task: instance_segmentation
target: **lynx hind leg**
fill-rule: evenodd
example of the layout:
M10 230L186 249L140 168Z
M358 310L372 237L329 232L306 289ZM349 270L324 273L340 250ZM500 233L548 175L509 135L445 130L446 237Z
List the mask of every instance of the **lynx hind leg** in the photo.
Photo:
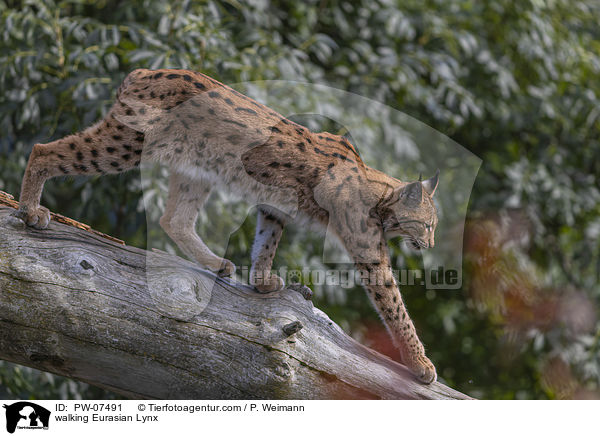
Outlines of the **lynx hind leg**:
M22 182L19 204L19 210L14 214L20 218L29 226L39 229L44 229L48 226L50 219L50 213L48 209L40 205L41 196L46 179L62 175L66 175L77 172L65 161L72 152L69 146L64 140L69 137L46 144L35 144L30 155Z
M276 275L271 273L273 259L281 237L284 225L282 220L263 208L259 208L257 215L257 222L254 242L252 250L252 264L250 272L250 282L259 292L264 293L273 292L283 289L285 285L283 279Z
M198 217L199 209L204 204L210 193L212 186L206 179L192 178L173 171L170 176L168 198L165 212L160 221L161 226L169 236L185 254L207 269L216 273L220 276L232 276L235 272L235 266L232 262L213 253L196 233L195 226Z
M106 174L123 172L139 165L143 139L143 134L126 127L113 119L108 118L83 131L46 144L35 144L30 155L28 163L22 183L19 203L20 207L16 215L25 221L27 225L42 229L47 227L50 217L49 210L39 204L45 181L56 176Z

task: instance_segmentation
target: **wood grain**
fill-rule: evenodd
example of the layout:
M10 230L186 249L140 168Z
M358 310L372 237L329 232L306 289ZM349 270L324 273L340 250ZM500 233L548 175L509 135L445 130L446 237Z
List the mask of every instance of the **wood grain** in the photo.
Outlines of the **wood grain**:
M295 291L287 290L265 295L232 280L218 278L188 261L160 252L148 252L114 242L87 230L55 222L42 231L26 227L22 221L11 215L12 209L0 206L0 359L84 381L133 398L176 399L466 399L470 398L438 382L428 386L418 382L404 366L358 343L347 335L321 311Z

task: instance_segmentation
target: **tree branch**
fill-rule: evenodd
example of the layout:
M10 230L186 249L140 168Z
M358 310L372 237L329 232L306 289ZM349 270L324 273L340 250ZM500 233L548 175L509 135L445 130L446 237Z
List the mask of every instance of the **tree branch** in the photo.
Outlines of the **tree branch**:
M348 336L322 312L296 292L287 290L271 294L260 294L233 280L219 279L192 263L165 253L149 252L119 244L84 229L54 222L44 231L27 228L22 221L12 216L13 209L0 206L0 358L9 361L79 380L134 398L177 399L336 399L344 398L427 399L464 399L468 397L439 383L428 386L419 383L405 367L359 344Z

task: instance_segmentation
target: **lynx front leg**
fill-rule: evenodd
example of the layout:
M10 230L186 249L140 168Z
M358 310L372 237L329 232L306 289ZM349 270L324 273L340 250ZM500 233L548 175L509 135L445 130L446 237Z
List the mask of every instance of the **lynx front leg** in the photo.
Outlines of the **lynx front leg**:
M408 314L390 267L389 262L383 262L379 264L365 264L357 263L356 266L364 281L363 285L368 295L391 335L395 345L400 351L403 362L423 383L432 383L437 377L435 368L431 361L426 357L424 347L418 337L414 326Z
M207 180L187 177L172 170L170 177L168 198L165 212L160 221L161 226L170 237L186 255L194 259L203 266L212 271L217 272L219 276L231 276L235 271L235 264L214 254L205 244L195 231L195 226L199 210L209 196L212 186Z
M273 260L283 229L283 222L278 218L264 210L259 208L257 216L257 221L255 237L252 252L252 265L250 273L250 283L255 286L258 291L264 293L271 292L283 289L285 285L283 279L271 273Z
M432 383L437 377L435 368L431 361L426 357L424 347L418 337L414 326L408 314L393 274L386 242L382 230L374 226L369 226L373 231L365 232L351 231L352 226L344 225L339 221L333 222L349 253L353 258L367 294L383 321L402 357L403 362L423 383ZM358 240L353 236L359 234L367 234L371 235L369 242L363 239Z

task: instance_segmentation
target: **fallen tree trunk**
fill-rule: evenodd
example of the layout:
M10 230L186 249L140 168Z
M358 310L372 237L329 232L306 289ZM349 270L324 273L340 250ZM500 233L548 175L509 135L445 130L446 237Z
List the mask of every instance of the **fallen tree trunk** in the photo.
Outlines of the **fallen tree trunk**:
M83 381L134 398L177 399L326 399L353 398L418 399L463 399L468 397L439 383L428 386L419 383L405 367L359 344L348 336L324 314L291 289L265 295L254 292L250 287L228 279L219 279L192 263L165 253L149 252L116 243L91 232L54 222L44 232L29 228L11 214L15 209L0 206L0 358L9 361Z

